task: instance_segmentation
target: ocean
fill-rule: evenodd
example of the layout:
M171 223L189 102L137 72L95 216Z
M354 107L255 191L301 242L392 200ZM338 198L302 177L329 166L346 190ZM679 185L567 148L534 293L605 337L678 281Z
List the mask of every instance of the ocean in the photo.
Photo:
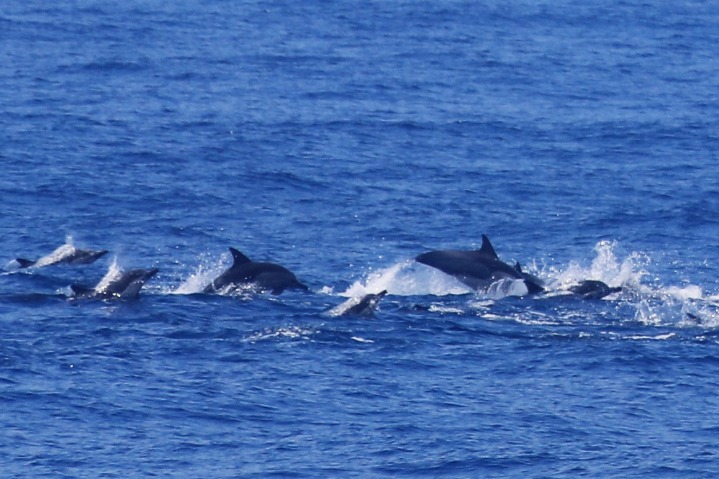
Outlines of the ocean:
M51 2L6 0L0 8L0 199L0 471L5 478L524 477L715 478L719 473L719 126L719 4L703 1L428 1L90 1ZM495 286L476 291L457 278L413 260L429 250L477 250L487 234L501 260L542 279L547 291L536 295ZM232 264L230 246L257 262L274 262L291 270L310 291L202 293L205 287ZM75 298L71 285L94 286L135 268L159 270L133 299ZM16 258L44 259L74 248L109 251L93 264L20 268ZM372 317L331 315L342 302L387 290ZM566 293L570 284L592 279L623 289L597 301Z

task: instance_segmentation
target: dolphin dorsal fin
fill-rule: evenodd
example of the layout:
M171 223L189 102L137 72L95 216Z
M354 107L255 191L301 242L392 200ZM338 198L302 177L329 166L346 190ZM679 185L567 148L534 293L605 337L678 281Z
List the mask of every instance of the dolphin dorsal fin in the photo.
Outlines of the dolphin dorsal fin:
M498 256L489 240L487 236L483 234L482 237L482 245L479 251L481 253L496 259L498 259Z
M241 252L238 250L234 248L230 247L229 249L233 257L234 263L234 265L239 265L251 262L251 260Z
M16 258L15 261L19 264L20 268L27 268L33 266L36 262L34 261L22 258Z
M523 274L522 268L520 263L518 262L516 262L514 268L518 273Z
M72 284L70 287L75 296L83 296L88 295L91 293L95 292L94 288L92 288L77 284Z

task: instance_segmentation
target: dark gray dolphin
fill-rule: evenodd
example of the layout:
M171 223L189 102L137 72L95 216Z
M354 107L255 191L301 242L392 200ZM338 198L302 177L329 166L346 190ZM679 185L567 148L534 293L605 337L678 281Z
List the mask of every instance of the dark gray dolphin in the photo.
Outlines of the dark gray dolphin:
M30 260L23 258L16 258L15 260L19 265L20 268L39 267L61 264L80 265L93 263L108 252L107 250L98 250L98 251L78 249L71 245L66 244L59 247L51 253L37 260Z
M147 270L137 269L119 273L116 277L112 278L104 284L104 280L94 288L89 288L78 285L71 286L75 297L88 298L113 299L128 299L137 298L140 290L148 280L157 274L158 270L157 268Z
M380 301L387 293L386 289L376 294L367 294L363 296L350 299L330 310L329 314L332 316L349 316L372 317Z
M613 293L619 292L623 289L620 287L611 287L602 281L594 280L584 280L566 289L570 292L585 299L601 299Z
M269 291L273 294L280 294L286 289L292 289L309 290L304 284L300 283L292 272L280 265L267 262L254 262L242 253L234 248L229 248L233 258L233 265L209 284L202 292L209 293L221 291L229 287L248 286L264 291Z
M471 288L477 290L484 290L492 284L504 279L510 279L523 280L530 294L541 293L544 289L539 279L521 271L521 267L513 267L501 261L486 235L482 235L482 247L478 250L437 250L421 254L414 259L418 262L433 267L456 278Z

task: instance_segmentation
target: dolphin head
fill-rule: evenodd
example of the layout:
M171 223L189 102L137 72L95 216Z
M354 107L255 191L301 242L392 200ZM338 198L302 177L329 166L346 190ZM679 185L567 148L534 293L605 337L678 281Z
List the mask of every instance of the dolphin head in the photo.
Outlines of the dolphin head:
M125 298L133 298L138 296L140 290L148 280L155 276L159 271L156 267L148 270L138 269L128 271L124 273L118 282L110 287L107 292L116 297Z

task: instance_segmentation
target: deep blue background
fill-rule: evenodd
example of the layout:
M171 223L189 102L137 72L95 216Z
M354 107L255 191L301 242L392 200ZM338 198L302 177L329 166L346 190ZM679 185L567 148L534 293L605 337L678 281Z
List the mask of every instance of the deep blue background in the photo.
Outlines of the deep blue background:
M0 10L0 171L2 263L9 271L0 275L0 469L4 477L258 477L275 476L710 477L719 473L717 412L719 191L719 96L719 8L712 2L474 2L446 1L378 2L140 2L4 2ZM561 298L495 300L463 292L456 283L408 262L428 248L477 248L486 232L503 260L520 261L555 287L587 276L627 287L619 297L595 304ZM194 294L229 262L228 246L291 268L314 292L252 299ZM97 283L113 261L125 268L155 266L161 270L138 301L114 303L67 301L69 283ZM69 238L80 246L112 249L112 257L89 267L11 271L15 256L41 257ZM390 290L374 320L332 318L323 313L349 295L383 288Z

